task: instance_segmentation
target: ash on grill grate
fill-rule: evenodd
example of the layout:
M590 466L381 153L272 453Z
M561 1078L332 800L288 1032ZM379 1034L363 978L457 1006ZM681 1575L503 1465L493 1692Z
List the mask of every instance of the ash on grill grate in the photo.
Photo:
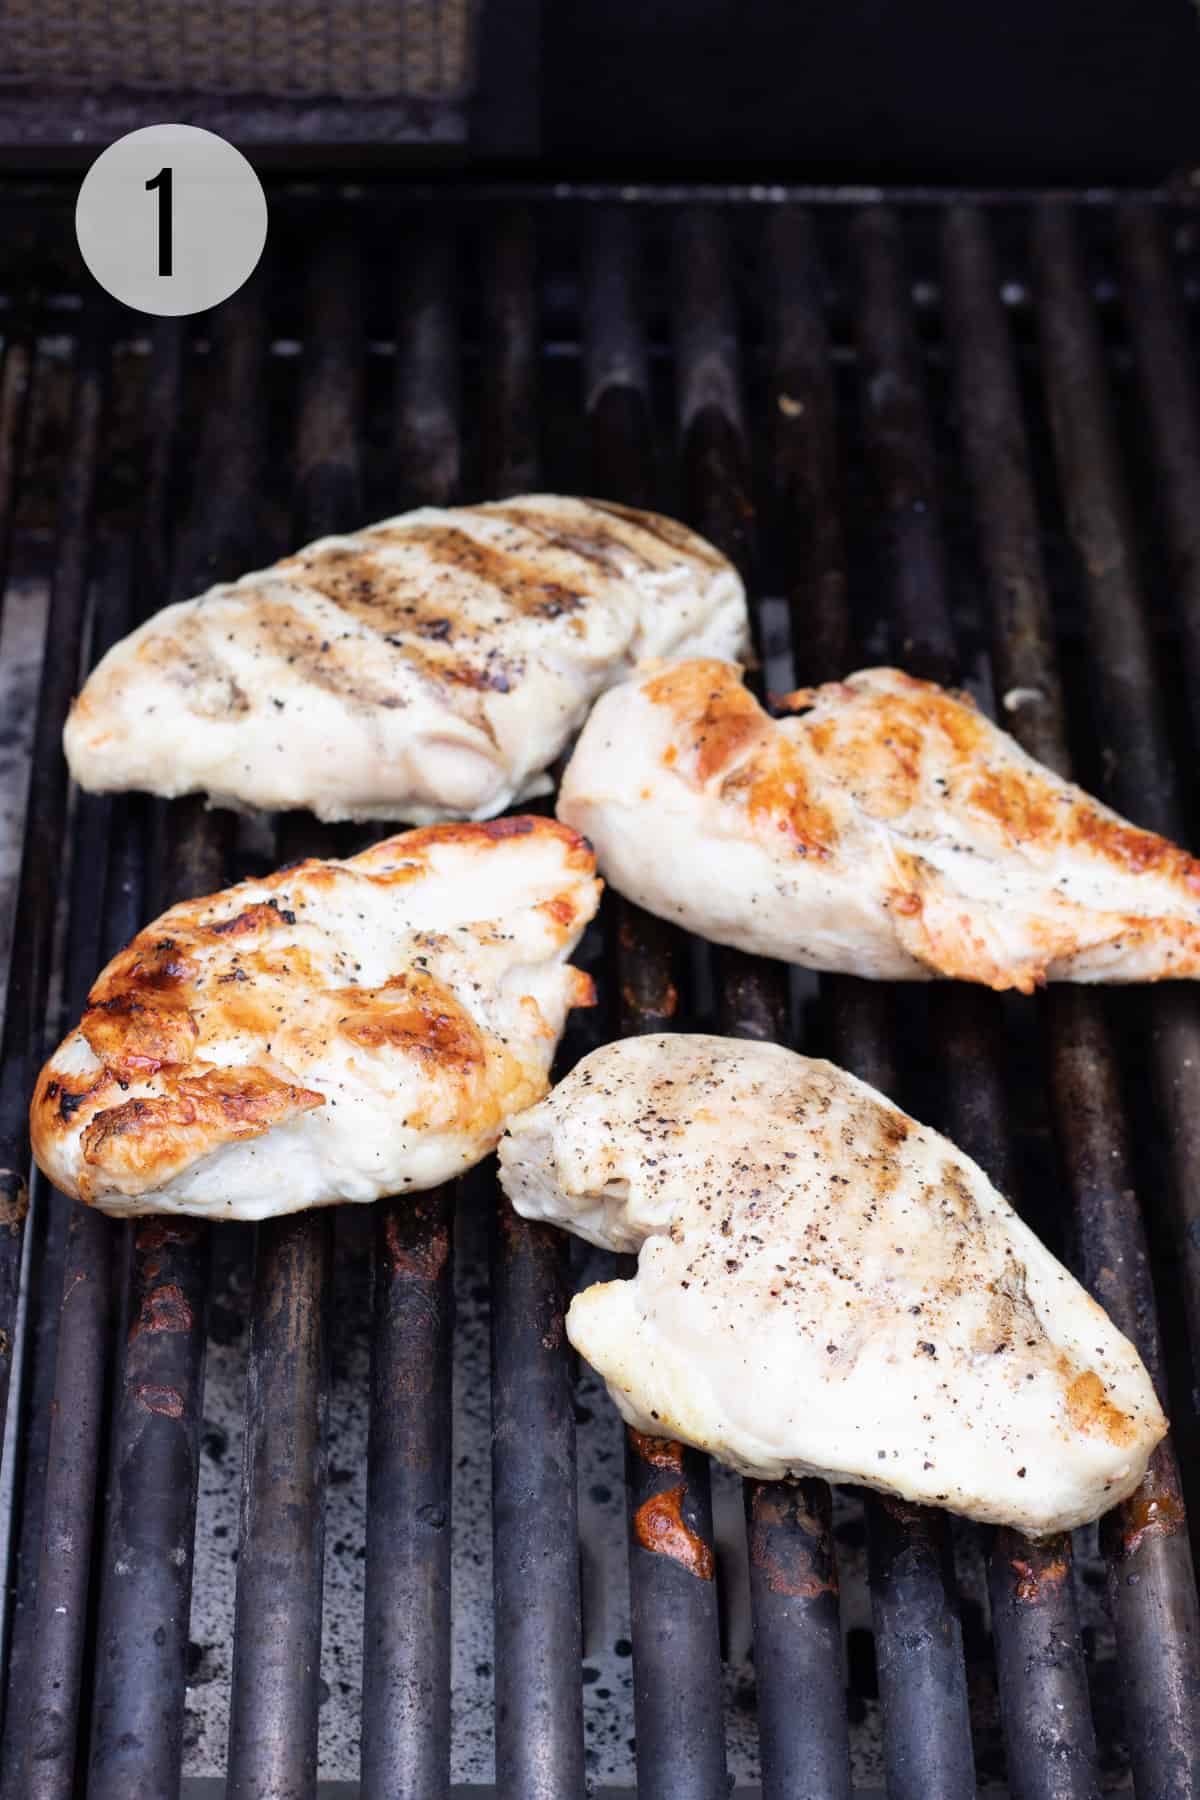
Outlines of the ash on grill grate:
M183 1770L247 1794L313 1794L317 1773L424 1800L471 1781L554 1800L593 1785L701 1800L760 1783L764 1795L961 1794L1005 1785L1024 1800L1075 1800L1128 1783L1157 1800L1200 1794L1196 1595L1177 1463L1165 1447L1144 1492L1095 1533L1042 1546L818 1484L742 1484L698 1458L629 1447L597 1379L575 1365L560 1324L569 1288L608 1272L607 1260L511 1218L485 1169L452 1193L258 1227L117 1227L36 1189L18 1317L25 1097L44 1026L146 911L306 848L350 844L293 817L233 830L226 814L68 794L57 738L79 665L137 615L312 534L418 503L544 485L673 509L713 537L746 573L772 685L824 679L881 655L970 686L1044 760L1110 777L1125 811L1184 834L1190 728L1181 669L1196 666L1194 502L1200 476L1175 213L1153 198L1124 208L916 199L890 206L761 194L719 208L698 195L440 192L432 206L383 189L358 197L280 193L268 262L249 290L189 335L173 323L132 342L109 312L70 303L69 218L41 265L11 273L0 384L0 550L8 580L1 647L14 694L28 693L50 585L40 694L32 727L0 745L12 943L0 1102L10 1230L0 1233L0 1346L18 1351L2 1491L9 1498L0 1795L171 1795ZM683 940L611 895L584 954L606 1004L567 1035L565 1062L609 1032L700 1026L830 1048L957 1135L1054 1243L1076 1241L1081 1272L1140 1347L1192 1444L1196 991L1125 997L1066 991L1039 1003L812 979ZM712 1578L649 1551L636 1534L637 1509L667 1484L713 1552ZM181 1294L187 1330L133 1333L163 1281ZM1160 1134L1175 1203L1146 1219L1138 1195L1157 1192ZM1160 497L1171 558L1142 564ZM56 950L56 901L70 895L70 932Z

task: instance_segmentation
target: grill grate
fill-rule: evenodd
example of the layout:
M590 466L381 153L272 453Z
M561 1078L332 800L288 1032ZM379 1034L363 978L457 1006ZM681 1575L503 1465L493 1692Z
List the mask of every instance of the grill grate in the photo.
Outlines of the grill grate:
M463 1557L486 1569L489 1548L456 1535L452 1620L451 1444L453 1275L485 1218L490 1232L495 1782L500 1795L564 1800L593 1777L633 1786L629 1747L598 1749L597 1702L580 1677L596 1596L585 1533L581 1615L579 1467L601 1421L585 1419L561 1316L572 1284L614 1267L498 1206L486 1174L422 1199L238 1227L152 1220L121 1228L36 1187L20 1309L25 1106L45 1021L76 1012L94 969L154 909L278 860L348 849L356 835L290 815L254 829L198 807L70 795L58 749L61 720L80 667L151 607L262 562L294 541L416 503L550 486L676 509L732 556L748 579L765 674L807 684L884 655L996 703L1026 746L1156 829L1196 837L1186 764L1198 680L1200 453L1189 342L1195 214L1153 196L1109 203L757 194L717 206L702 195L376 189L353 193L278 191L269 263L239 297L190 332L166 322L142 338L76 286L66 209L7 287L0 395L0 547L8 583L6 634L39 584L49 588L0 1070L0 1382L17 1358L6 1459L11 1505L0 1796L160 1796L227 1766L231 1796L311 1795L322 1773L356 1774L331 1711L361 1740L362 1792L432 1798L466 1768L461 1739L492 1671L450 1693ZM1116 1644L1116 1676L1079 1616L1095 1554L1065 1537L1038 1548L873 1496L864 1501L883 1751L875 1761L844 1679L838 1586L848 1539L824 1483L744 1483L758 1754L726 1705L737 1591L704 1459L626 1435L628 1555L637 1790L650 1800L717 1800L731 1775L770 1796L850 1796L852 1774L912 1800L1004 1782L1020 1800L1079 1800L1131 1780L1140 1800L1200 1795L1200 1672L1195 1585L1178 1468L1170 1446L1101 1533ZM571 1026L567 1057L608 1035L691 1023L826 1051L952 1133L1079 1268L1172 1398L1179 1443L1195 1444L1192 1355L1199 1344L1200 1001L1192 988L1110 995L1061 989L1032 1004L948 986L926 992L804 976L694 944L609 895L595 943L607 1008ZM231 1331L223 1271L254 1243L228 1746L188 1743L189 1620L208 1343ZM322 1706L322 1580L340 1295L371 1264L373 1287L365 1512L363 1689ZM680 1487L684 1518L714 1559L715 1579L646 1547L643 1509ZM991 1636L979 1644L955 1575L986 1554Z

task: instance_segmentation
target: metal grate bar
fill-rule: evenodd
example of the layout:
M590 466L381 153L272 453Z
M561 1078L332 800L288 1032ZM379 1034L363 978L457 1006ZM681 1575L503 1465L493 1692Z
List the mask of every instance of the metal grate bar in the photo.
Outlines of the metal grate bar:
M847 1800L851 1790L848 1734L831 1495L827 1483L811 1480L793 1484L747 1482L746 1497L763 1784L767 1800L790 1800L808 1790L831 1800ZM787 520L786 564L794 647L804 643L806 674L818 680L847 670L836 639L847 627L844 554L837 493L833 390L820 275L809 219L795 208L767 221L764 246L767 277L768 403L772 423L770 473L773 494ZM724 1010L730 1029L738 1030L739 1011L726 983Z
M87 524L95 478L94 439L101 402L99 367L79 370L73 452L67 463L58 507L58 543L31 757L20 874L13 927L13 944L21 949L10 960L0 1064L0 1436L7 1412L28 1188L29 1147L28 1124L29 1091L44 1033L54 929L56 892L67 813L67 779L61 756L61 727L77 680L86 609ZM17 457L17 443L9 437L3 453L7 461ZM5 422L15 430L19 414L9 411Z
M1100 692L1102 732L1116 753L1112 783L1118 803L1134 817L1169 830L1180 815L1160 710L1142 599L1134 571L1130 516L1106 402L1107 385L1072 217L1062 205L1045 204L1036 213L1034 230L1044 367L1058 467L1073 538L1084 568L1091 670ZM1125 1677L1125 1705L1135 1781L1139 1794L1163 1796L1200 1789L1200 1621L1177 1466L1169 1439L1156 1452L1144 1488L1108 1518L1110 1580ZM1085 1280L1134 1343L1164 1394L1164 1377L1145 1233L1136 1199L1129 1142L1120 1106L1116 1066L1102 1017L1087 994L1054 995L1052 1046L1061 1136L1075 1191ZM1194 994L1185 990L1155 994L1151 1001L1159 1094L1173 1090L1171 1105L1195 1076L1186 1059L1196 1031ZM1126 719L1113 714L1114 703L1131 709Z
M225 579L262 561L261 518L258 496L263 458L265 401L263 371L267 342L265 296L260 278L251 283L215 319L210 352L213 374L193 486L193 503L177 557L176 592L199 593L212 580ZM230 1793L235 1793L248 1765L253 1770L257 1756L303 1757L306 1746L299 1732L269 1737L265 1703L258 1720L264 1741L255 1744L246 1690L256 1683L269 1612L279 1601L274 1586L246 1631L236 1629L230 1727ZM190 802L171 838L171 872L185 897L219 889L227 877L231 846L230 817L205 814L199 802ZM256 1543L247 1554L244 1541L239 1546L238 1610L256 1577ZM280 1392L277 1425L283 1429L292 1400ZM295 1643L283 1646L291 1667L301 1662ZM248 1418L247 1459L253 1454L253 1419ZM279 1647L267 1642L262 1660L268 1663ZM267 1522L254 1518L256 1533ZM243 1503L252 1478L245 1477ZM256 1301L264 1297L256 1281ZM268 1677L263 1684L273 1699Z
M849 1792L850 1773L836 1566L829 1487L824 1482L770 1483L744 1483L760 1716L760 1747L764 1792L769 1797L794 1793L796 1779L819 1780L829 1793ZM756 594L749 455L745 432L729 249L720 214L695 214L681 224L678 247L680 308L676 331L679 395L685 431L685 478L695 523L738 564L750 594ZM787 972L781 965L725 949L717 956L718 1018L722 1030L734 1036L785 1042L789 1036ZM753 619L760 653L765 653L763 623L756 606Z
M1137 1793L1163 1798L1200 1791L1200 1709L1200 1621L1176 1457L1169 1439L1157 1448L1141 1488L1103 1521L1101 1539L1109 1565L1109 1588L1121 1662L1123 1711ZM1138 1205L1132 1155L1110 1036L1090 995L1066 993L1053 995L1046 1009L1051 1021L1051 1055L1058 1133L1073 1195L1084 1282L1138 1348L1162 1395L1163 1373L1145 1232Z
M1029 752L1063 773L1070 772L1063 703L1055 657L1053 620L1038 539L1038 522L1013 355L988 228L979 213L960 207L946 217L943 248L948 320L956 357L965 452L985 561L995 687L1018 702L1006 722ZM1058 1736L1069 1745L1078 1733L1086 1687L1060 1653L1070 1640L1071 1620L1059 1615L1060 1597L1070 1586L1070 1563L1005 1532L994 1561L1003 1555L1023 1576L1004 1604L1015 1613L1012 1639L998 1645L1001 1691L1009 1728L1024 1731L1025 1675L1030 1663L1061 1688ZM1078 1063L1088 1092L1103 1093L1110 1117L1119 1118L1115 1062L1098 995L1072 990L1059 993L1045 1010L1052 1048L1060 1069L1059 1101L1068 1124L1076 1118L1071 1072ZM1093 1247L1092 1268L1129 1269L1124 1257L1135 1241L1128 1230L1109 1219L1093 1210L1079 1221L1079 1238ZM1076 1123L1072 1184L1079 1195L1109 1160ZM1112 1164L1104 1183L1124 1186Z
M377 1228L368 1495L362 1770L363 1800L385 1795L437 1800L449 1790L450 1726L450 1570L452 1237L454 1189L447 1185L427 1195L385 1202Z
M21 1788L30 1706L30 1662L36 1619L36 1581L41 1552L46 1469L69 1203L43 1183L30 1219L29 1272L25 1327L27 1358L22 1427L18 1426L14 1495L15 1534L2 1612L4 1736L0 1756L0 1791L7 1799ZM36 483L37 446L28 454L26 432L35 375L50 389L50 369L34 356L36 293L15 296L16 312L6 346L0 398L0 555L7 594L12 539L21 495ZM23 946L31 918L52 935L57 853L46 862L52 831L44 809L58 802L66 814L66 779L58 759L59 741L45 684L54 678L43 660L42 686L34 728L33 773L25 813L25 842L18 885L13 947ZM0 1416L2 1426L12 1361L24 1232L25 1166L17 1163L11 1184L0 1177ZM28 1094L15 1094L15 1059L26 1058L26 1080L32 1076L33 1055L45 1036L44 1023L32 1013L32 990L8 1017L0 1093L10 1093L9 1146L26 1141ZM56 599L52 591L42 650L54 643L57 630L65 625L69 653L73 631L82 635L83 605L65 604L61 587ZM50 969L48 953L37 952L29 974L35 989ZM58 671L57 698L64 703L73 689ZM11 972L19 960L14 952L7 975L10 998L18 987ZM66 497L74 505L81 470L76 469Z
M197 1220L144 1219L132 1228L126 1346L120 1354L112 1428L109 1494L101 1563L89 1794L100 1800L144 1799L177 1791L182 1753L184 1684L205 1343L206 1229ZM166 485L181 396L181 335L173 321L157 334L146 402L145 498L139 530L139 564L132 583L132 612L142 617L162 600L166 583ZM123 917L101 957L132 936L144 918L144 808L135 800L116 800L112 879L124 894ZM119 637L131 620L110 620L109 636Z
M831 346L825 315L825 285L811 217L798 207L786 207L769 214L763 227L770 382L768 396L772 487L781 520L794 655L802 645L805 678L814 684L840 678L850 667L851 637L845 536L842 523L845 504L840 468Z
M324 1549L333 1231L332 1214L323 1209L261 1221L255 1233L254 1296L247 1385L246 1426L230 1731L230 1795L254 1800L266 1792L316 1796ZM308 264L305 298L306 359L302 375L294 503L296 532L301 541L358 524L363 345L357 246L345 232L326 233ZM278 851L284 861L333 852L332 834L306 817L288 816L280 826Z
M750 461L744 422L736 311L729 273L729 249L724 215L716 210L696 208L680 213L674 236L675 274L674 340L685 506L689 520L737 566L752 597L756 592L756 549ZM720 1009L736 1034L764 1039L786 1034L787 978L785 967L723 948L716 957ZM760 662L766 658L761 608L751 599L751 628Z
M130 1276L131 1326L149 1309L158 1329L138 1332L122 1372L114 1428L114 1471L100 1617L103 1653L98 1661L91 1786L98 1795L175 1794L179 1788L204 1378L211 1231L205 1221L179 1222L160 1243L158 1220L149 1220L134 1232ZM257 355L263 347L264 317L254 289L217 316L212 333L210 398L204 417L191 509L173 560L169 510L173 455L178 443L169 421L181 402L182 343L175 323L160 327L146 405L152 423L140 548L138 611L144 616L170 597L188 598L218 576L239 573L241 548L253 540L244 516L255 492L258 417ZM142 916L220 888L226 879L231 832L229 815L207 812L197 799L159 810L160 853L150 866ZM151 1545L142 1539L140 1484L122 1479L139 1442L145 1446L147 1484L162 1478ZM166 1394L166 1413L150 1417L140 1403L137 1375ZM135 1533L141 1540L139 1554L116 1580L121 1540ZM179 1419L173 1420L172 1388L179 1398Z
M496 1783L501 1800L565 1800L584 1791L577 1477L570 1355L563 1320L569 1289L566 1239L553 1228L519 1219L497 1188L491 1246ZM489 495L510 495L537 483L536 373L539 345L534 233L530 213L520 209L501 214L486 246L487 290L482 348L485 478Z
M541 469L538 364L540 347L538 325L536 239L532 212L519 207L503 211L495 225L483 233L483 298L482 345L485 362L480 394L482 443L485 479L489 497L505 497L535 489Z
M451 1530L452 1381L451 1368L453 1185L429 1193L381 1202L377 1209L367 1510L362 1737L363 1800L441 1800L448 1792L450 1772ZM398 338L394 417L402 487L412 503L447 503L454 499L460 465L457 362L451 238L443 231L421 247L406 277Z
M1037 545L1033 491L1007 327L999 304L995 268L986 226L980 216L964 209L950 216L945 231L947 293L959 364L966 451L980 524L992 566L992 660L999 691L1041 697L1015 710L1012 728L1030 750L1066 772L1069 763L1045 574ZM1099 994L1063 989L1045 1006L1060 1133L1076 1207L1077 1230L1087 1283L1135 1343L1160 1384L1161 1363L1143 1232L1133 1183L1114 1047ZM1147 1489L1119 1511L1107 1535L1115 1609L1126 1657L1135 1765L1149 1792L1160 1792L1155 1759L1170 1743L1194 1652L1187 1644L1195 1591L1187 1571L1176 1587L1177 1552L1155 1552L1138 1520L1148 1505L1153 1517L1159 1492L1174 1504L1178 1491L1170 1450L1157 1454ZM1181 1644L1173 1648L1157 1634L1167 1590L1181 1594ZM1130 1549L1139 1563L1133 1583L1125 1581L1124 1556ZM1162 1748L1149 1747L1147 1727ZM1162 1523L1177 1524L1168 1507Z
M1044 202L1034 213L1033 246L1044 379L1067 523L1078 556L1086 601L1100 740L1111 753L1105 760L1104 783L1116 805L1137 814L1140 823L1168 835L1183 816L1177 776L1170 753L1163 708L1146 702L1159 688L1147 608L1137 572L1133 525L1109 410L1104 359L1076 228L1067 205Z
M36 1617L30 1665L30 1713L25 1754L25 1793L38 1798L69 1795L73 1789L88 1618L87 1606L97 1468L100 1463L111 1318L110 1249L115 1228L99 1214L72 1207L69 1217L56 1350L55 1396L51 1409ZM81 341L73 420L73 478L62 510L58 579L70 592L70 611L85 609L89 582L91 528L109 352L97 319ZM95 865L81 853L73 869L73 935L68 962L66 1003L77 1015L103 934ZM107 809L101 803L80 826L81 845L103 867ZM118 898L116 920L105 936L120 930L121 912ZM47 662L54 656L54 638L47 634Z
M1173 285L1161 225L1144 207L1130 203L1117 210L1128 320L1149 428L1149 447L1157 478L1157 499L1164 525L1173 599L1187 675L1185 686L1195 732L1200 722L1200 437L1196 421L1197 386L1186 326ZM1160 1103L1166 1124L1184 1278L1183 1287L1194 1367L1200 1368L1200 1134L1200 1018L1193 996L1185 992L1156 995L1151 1002L1154 1051Z
M857 346L867 457L885 526L885 570L892 631L907 667L932 679L950 680L957 661L947 608L945 556L937 512L936 486L899 220L888 210L872 208L859 213L850 229L856 266ZM960 1619L948 1525L943 1515L874 1497L868 1503L872 1588L889 1791L898 1797L971 1791L974 1774ZM867 1056L881 1060L894 1080L893 1050L878 1044ZM852 1064L867 1079L893 1095L897 1087Z
M901 580L896 628L903 636L909 670L943 680L953 677L959 662L948 598L947 565L934 447L897 218L869 212L859 220L860 245L870 228L875 239L863 276L886 295L887 334L864 329L864 387L870 396L868 436L877 470L883 472L883 504L904 543L904 554L924 575L919 589ZM1003 1707L1010 1782L1018 1795L1092 1794L1097 1782L1095 1747L1073 1590L1062 1574L1070 1569L1071 1546L1065 1534L1042 1546L1028 1548L1018 1534L1000 1534L988 1569L1000 1679L1021 1670L1020 1698L1010 1689ZM985 1169L1002 1192L1014 1193L1016 1172L1008 1154L1010 1130L998 1049L1005 1037L997 997L953 984L935 989L930 997L930 1037L944 1047L945 1121L951 1136ZM1052 1662L1028 1662L1029 1639L1050 1636L1057 1650ZM1077 1702L1069 1716L1070 1741L1062 1739L1064 1693ZM864 294L864 324L871 310L869 288ZM1060 1747L1053 1760L1045 1754L1050 1742Z
M357 237L347 225L339 225L323 236L307 260L305 288L304 359L296 460L295 538L299 543L358 527L362 519L360 452L365 374L361 264Z
M1087 617L1088 664L1099 738L1104 750L1104 783L1119 811L1179 841L1186 837L1187 816L1169 743L1145 595L1139 575L1131 503L1120 465L1098 326L1090 300L1078 235L1070 209L1057 201L1037 207L1033 233L1043 367L1057 462L1071 537L1076 550ZM1196 1159L1200 1154L1200 1009L1193 984L1168 984L1141 998L1158 1102L1164 1122L1194 1368L1200 1368L1200 1197ZM1152 417L1161 446L1163 421Z
M246 1458L243 1482L229 1753L229 1794L240 1800L255 1800L262 1794L316 1795L326 1460L325 1421L328 1387L331 1216L323 1209L264 1222L257 1230L246 1417Z
M1172 588L1189 672L1187 689L1195 720L1200 720L1200 572L1200 516L1195 503L1200 487L1200 430L1195 409L1196 373L1184 311L1174 285L1164 223L1143 203L1125 202L1116 211L1127 329L1134 350L1150 431L1149 446L1160 484L1158 502L1166 530Z
M461 383L456 312L455 261L460 245L455 231L442 220L429 220L399 276L403 297L396 360L394 411L398 504L452 504L459 495L462 459L461 430Z
M35 363L33 337L33 295L21 294L10 298L11 307L0 369L0 607L8 584L12 535L32 402Z
M703 1800L724 1791L725 1769L721 1671L711 1500L707 1460L677 1444L626 1429L626 1477L635 1711L639 1789L651 1799L668 1794ZM586 250L584 309L585 377L596 491L629 504L655 504L655 481L645 333L637 280L638 244L636 222L625 214L602 214L594 221ZM612 967L619 999L615 1014L623 1036L671 1028L678 1009L678 934L632 905L616 899ZM673 1519L676 1506L696 1553L688 1564L662 1551L655 1527ZM614 1262L630 1276L635 1268L631 1258Z

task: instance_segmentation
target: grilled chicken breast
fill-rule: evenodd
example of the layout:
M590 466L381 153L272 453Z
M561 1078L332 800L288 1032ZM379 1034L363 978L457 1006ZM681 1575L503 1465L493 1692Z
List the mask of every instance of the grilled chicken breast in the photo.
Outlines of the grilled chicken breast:
M726 661L692 660L650 667L605 695L594 709L563 777L557 813L594 843L601 872L614 887L647 909L716 941L812 968L892 980L950 977L1029 992L1044 981L1136 982L1200 974L1200 864L1169 842L1134 826L1034 760L963 697L891 669L870 669L786 699L804 715L772 720Z
M749 1476L823 1475L1042 1535L1090 1521L1135 1489L1167 1424L1138 1353L963 1153L848 1073L771 1044L698 1036L648 1036L609 1044L585 1058L545 1100L513 1121L500 1147L502 1186L522 1216L553 1221L593 1243L638 1255L637 1278L593 1286L575 1297L566 1319L569 1339L606 1381L623 1418L640 1430L693 1444Z
M601 502L537 495L482 506L415 511L348 536L325 538L275 565L163 610L108 652L88 679L67 720L63 741L73 777L92 792L140 788L169 797L200 791L219 804L309 809L325 820L483 818L548 788L544 773L579 728L594 697L642 658L686 653L738 657L747 643L745 596L735 569L703 540L673 521Z
M40 1167L61 1190L111 1213L182 1212L247 1219L430 1187L467 1169L493 1148L508 1116L541 1097L568 1008L591 1001L591 981L566 962L599 901L590 849L570 830L541 818L512 818L490 824L456 824L395 836L346 861L312 861L168 910L107 965L89 996L87 1012L40 1073L30 1111L33 1148Z

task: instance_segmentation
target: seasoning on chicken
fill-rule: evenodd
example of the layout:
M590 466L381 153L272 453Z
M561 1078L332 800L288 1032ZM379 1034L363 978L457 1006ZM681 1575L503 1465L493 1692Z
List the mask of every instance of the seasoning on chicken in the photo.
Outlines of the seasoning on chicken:
M246 1220L431 1187L464 1171L493 1148L508 1118L546 1092L551 1062L569 1008L592 1003L591 981L567 962L599 900L591 851L572 831L542 818L511 818L489 824L453 824L395 836L346 861L311 861L171 909L138 935L99 975L82 1020L42 1070L31 1106L31 1137L38 1164L59 1189L110 1213L182 1212Z
M610 1044L586 1057L543 1102L513 1121L500 1147L501 1183L519 1214L556 1223L599 1246L639 1254L636 1278L592 1286L575 1297L566 1319L569 1339L605 1380L624 1419L641 1431L686 1441L753 1477L822 1475L1041 1535L1089 1522L1134 1490L1167 1427L1148 1374L1132 1346L963 1153L848 1073L772 1044L698 1036L648 1036Z
M484 818L550 787L544 773L569 743L598 693L644 658L676 654L742 655L747 641L745 594L734 568L702 539L669 519L600 502L550 496L530 496L455 510L422 509L347 536L321 539L280 563L162 611L108 652L88 679L66 723L64 745L73 776L89 791L143 789L169 797L200 791L219 804L310 810L324 820Z
M894 980L950 977L1028 993L1047 980L1138 982L1200 975L1200 863L1162 838L1136 827L1030 757L965 698L891 669L871 669L785 699L804 715L773 720L744 686L737 668L721 661L691 660L643 670L597 703L562 780L558 816L589 836L605 880L644 907L712 940L812 968Z

